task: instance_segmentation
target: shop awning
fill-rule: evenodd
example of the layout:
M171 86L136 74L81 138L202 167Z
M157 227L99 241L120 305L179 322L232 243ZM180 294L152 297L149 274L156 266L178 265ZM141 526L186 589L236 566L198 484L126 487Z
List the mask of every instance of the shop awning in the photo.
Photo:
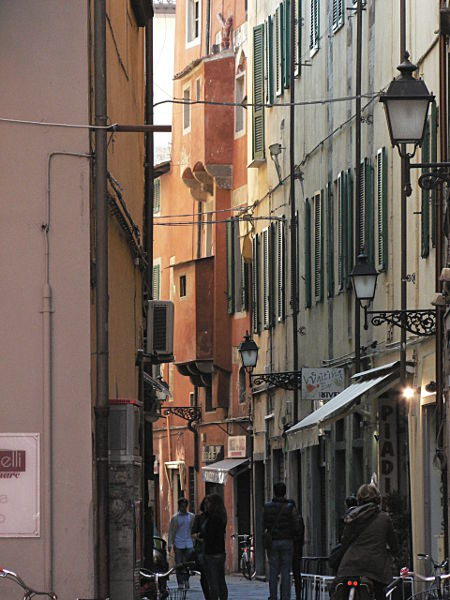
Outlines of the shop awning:
M249 462L249 458L244 458L240 459L227 459L202 467L202 480L206 482L225 484L229 475L233 476L237 474L247 466Z
M399 360L373 369L355 374L352 378L353 383L340 393L292 427L287 432L289 450L295 450L318 444L320 429L344 417L351 412L358 400L364 395L369 393L376 398L396 383L399 377Z

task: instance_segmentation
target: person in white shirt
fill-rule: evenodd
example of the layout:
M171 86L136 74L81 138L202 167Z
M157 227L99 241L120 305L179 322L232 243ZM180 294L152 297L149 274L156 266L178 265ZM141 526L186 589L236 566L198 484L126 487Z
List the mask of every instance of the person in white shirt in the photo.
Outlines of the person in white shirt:
M188 501L185 497L178 500L178 511L171 519L169 527L168 546L169 554L174 547L175 559L176 564L187 562L193 559L193 543L191 535L191 529L194 518L194 514L188 511ZM176 575L179 588L189 588L189 573L185 570L177 569Z

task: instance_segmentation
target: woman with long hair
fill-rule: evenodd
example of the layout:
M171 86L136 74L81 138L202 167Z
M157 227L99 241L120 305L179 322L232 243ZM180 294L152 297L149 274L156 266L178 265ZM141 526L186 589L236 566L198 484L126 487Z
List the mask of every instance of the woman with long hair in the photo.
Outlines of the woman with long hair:
M205 508L206 518L203 529L203 537L205 545L205 570L209 588L209 596L210 600L228 600L228 591L225 579L225 561L226 557L225 548L225 538L227 519L226 509L222 497L218 494L210 494L205 499Z

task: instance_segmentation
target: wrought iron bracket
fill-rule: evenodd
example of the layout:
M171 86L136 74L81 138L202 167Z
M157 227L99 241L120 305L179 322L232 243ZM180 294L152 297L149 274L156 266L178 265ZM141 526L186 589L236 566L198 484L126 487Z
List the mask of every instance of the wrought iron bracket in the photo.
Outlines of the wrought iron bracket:
M421 188L427 190L432 190L445 183L450 187L450 163L445 162L443 163L409 163L409 168L425 169L429 169L429 171L422 174L418 179L418 183Z
M301 371L288 371L290 372L267 373L263 373L251 375L252 386L261 385L265 383L271 386L288 390L300 389L302 384Z
M368 329L368 316L370 316L370 322L375 326L379 326L385 323L402 328L415 335L422 336L434 335L436 332L436 310L432 309L407 310L375 311L370 311L365 308L364 313L365 322L363 328Z
M197 422L201 420L202 413L200 407L183 406L175 406L168 408L164 408L163 411L164 416L169 416L167 415L173 414L187 421L190 425Z

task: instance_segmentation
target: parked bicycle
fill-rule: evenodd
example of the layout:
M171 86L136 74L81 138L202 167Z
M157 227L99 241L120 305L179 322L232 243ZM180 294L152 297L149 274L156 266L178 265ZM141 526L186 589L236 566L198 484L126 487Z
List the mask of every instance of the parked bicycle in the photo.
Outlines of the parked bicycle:
M54 592L39 591L27 585L21 577L17 574L12 571L5 569L0 567L0 577L4 578L8 580L12 581L21 587L24 591L23 600L29 600L36 596L45 596L53 600L57 600L57 596Z
M254 555L253 534L239 534L235 533L230 537L238 539L240 553L239 564L240 571L246 579L250 580L254 578L256 573Z
M373 586L372 582L368 578L362 577L336 577L333 582L332 587L332 596L333 600L373 600L374 597Z
M425 588L411 596L411 600L448 600L449 597L450 573L445 573L437 572L436 575L430 576L423 576L420 574L411 571L406 567L401 570L401 577L409 577L413 579L415 584L420 583L425 584Z
M173 588L167 585L169 577L178 569L186 569L192 574L196 574L194 561L186 563L181 563L174 566L165 572L150 571L144 568L140 569L141 583L141 600L187 600L188 589Z
M428 554L419 553L417 556L419 560L422 560L427 562L434 576L444 573L448 568L448 559L445 559L440 563L434 560L432 556Z

